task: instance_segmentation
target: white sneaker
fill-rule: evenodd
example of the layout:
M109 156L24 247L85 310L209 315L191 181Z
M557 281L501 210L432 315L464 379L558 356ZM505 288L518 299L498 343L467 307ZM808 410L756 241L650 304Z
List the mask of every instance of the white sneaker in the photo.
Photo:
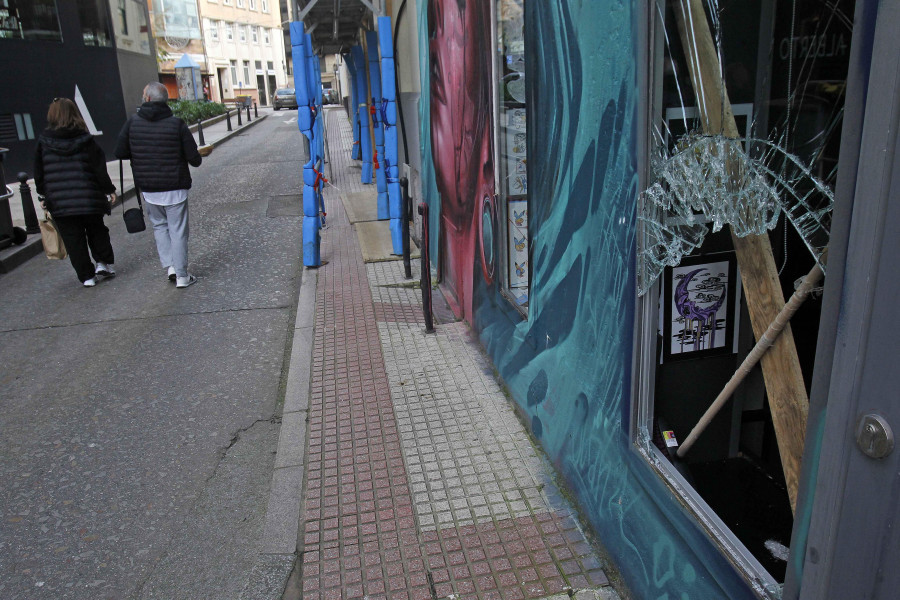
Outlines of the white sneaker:
M97 285L97 281L95 277L93 277L89 279L84 281L83 284L84 287L93 287Z
M176 271L174 267L170 265L167 269L167 276L169 281L174 282L176 281Z
M184 277L176 277L176 288L185 288L195 283L196 283L197 279L194 275L190 274Z
M98 261L95 270L95 274L107 277L114 277L116 274L114 268L110 265Z

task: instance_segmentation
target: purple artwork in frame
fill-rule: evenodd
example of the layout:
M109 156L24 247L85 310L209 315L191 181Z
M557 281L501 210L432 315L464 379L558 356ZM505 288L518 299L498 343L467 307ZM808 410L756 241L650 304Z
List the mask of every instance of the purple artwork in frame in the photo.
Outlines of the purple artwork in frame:
M730 353L734 352L735 308L735 294L738 287L736 271L736 260L733 253L686 257L679 266L666 269L665 284L663 334L663 359L667 361Z

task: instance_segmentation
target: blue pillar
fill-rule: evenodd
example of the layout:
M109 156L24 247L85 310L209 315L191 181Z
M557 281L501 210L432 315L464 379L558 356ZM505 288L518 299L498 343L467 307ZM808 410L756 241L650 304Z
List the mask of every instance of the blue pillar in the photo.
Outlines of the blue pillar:
M403 255L402 237L402 197L399 181L398 141L397 122L397 93L390 17L378 17L378 33L381 50L381 89L383 97L384 145L384 161L388 195L388 208L393 255Z
M350 88L349 95L348 117L351 121L353 133L353 143L351 153L351 159L355 160L359 160L361 155L360 150L360 133L358 113L359 102L357 93L356 68L351 55L348 53L342 55L342 59L348 70Z
M303 262L306 267L317 267L321 265L320 250L320 224L319 215L320 199L316 184L315 161L317 141L314 131L315 115L313 108L314 96L309 92L309 73L311 50L309 36L305 35L303 22L291 22L290 33L292 49L292 58L295 71L295 92L298 105L298 128L309 139L310 159L303 167L303 178L304 182L303 193Z
M382 87L378 49L378 33L374 31L366 31L366 37L372 105L376 109L372 115L376 162L373 158L377 190L377 219L384 220L389 218L388 196L385 169L385 156L382 105Z
M361 182L367 184L372 182L372 158L373 154L369 126L368 103L367 69L365 56L361 47L357 45L351 48L351 52L356 70L356 81L360 128L360 147L362 166Z

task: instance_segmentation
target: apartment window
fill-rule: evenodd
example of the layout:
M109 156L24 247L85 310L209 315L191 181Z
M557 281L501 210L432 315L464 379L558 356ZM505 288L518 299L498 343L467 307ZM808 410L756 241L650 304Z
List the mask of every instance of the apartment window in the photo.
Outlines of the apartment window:
M258 43L259 41L259 27L254 25L255 26L251 26L251 30L252 42L254 43Z
M218 41L219 37L219 25L218 21L214 20L205 20L205 29L211 41Z
M51 41L62 42L62 38L56 4L56 0L0 0L0 39L22 39L36 41Z
M126 0L118 0L118 4L117 11L119 19L119 30L118 32L122 35L128 35L128 24L127 15Z
M495 60L496 76L498 80L498 104L495 117L499 165L496 184L498 193L496 207L485 201L483 209L483 223L497 223L500 255L497 259L485 255L484 264L498 270L503 295L526 317L529 300L530 247L528 222L529 204L527 177L526 101L524 80L525 66L524 0L502 0L502 14L509 17L498 22L499 43Z
M245 3L244 0L237 0L237 7L239 8L243 8L245 7Z
M268 28L263 28L263 36L264 44L269 45L270 43L270 34Z
M247 26L245 25L238 25L239 36L239 40L242 42L246 42L247 38Z
M267 70L269 74L274 74L274 65L273 61L267 61Z
M256 0L249 0L249 6L250 10L257 10L257 5Z
M237 69L237 60L230 60L230 66L232 85L234 85L238 82Z
M86 0L77 4L82 33L82 38L85 46L104 47L113 47L111 24L109 20L108 3L104 0Z
M256 74L259 75L265 74L264 73L262 69L262 61L255 61L255 66Z
M233 27L234 27L233 23L229 22L225 22L224 26L225 30L225 36L227 41L233 41L234 37Z
M246 59L243 63L243 71L244 81L245 85L249 86L249 82L251 81L250 76L250 61Z
M228 6L232 5L232 0L223 0L223 5L227 5Z
M270 12L269 11L268 0L261 0L262 11L266 13Z

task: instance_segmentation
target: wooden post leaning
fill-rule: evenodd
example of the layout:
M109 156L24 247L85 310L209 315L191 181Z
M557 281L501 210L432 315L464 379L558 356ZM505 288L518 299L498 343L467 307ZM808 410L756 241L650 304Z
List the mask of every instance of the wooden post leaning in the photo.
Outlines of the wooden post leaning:
M796 504L808 409L808 399L792 333L788 323L769 351L762 355L761 364L792 511ZM674 8L680 36L705 133L733 138L739 137L716 51L701 0L680 0ZM740 270L752 326L756 339L763 337L770 323L774 322L785 304L768 235L752 235L741 238L731 233Z

